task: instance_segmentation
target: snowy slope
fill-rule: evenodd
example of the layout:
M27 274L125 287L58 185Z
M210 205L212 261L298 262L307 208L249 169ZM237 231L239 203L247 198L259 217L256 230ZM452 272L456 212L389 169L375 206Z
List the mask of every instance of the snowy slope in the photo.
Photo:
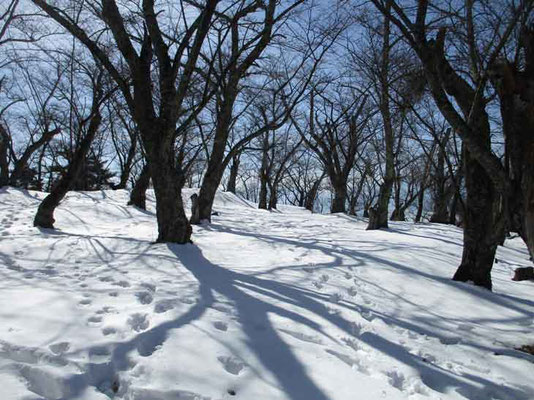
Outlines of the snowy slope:
M219 193L214 209L221 214L208 226L194 228L194 246L152 244L157 235L152 203L146 213L125 205L128 195L123 191L71 193L56 213L58 231L40 231L30 225L42 193L1 189L0 198L0 400L58 399L203 400L239 399L254 400L461 399L534 399L534 358L513 348L534 341L534 283L510 281L514 267L529 265L525 248L516 238L499 250L494 272L494 294L450 279L461 257L461 230L446 225L394 223L389 231L367 232L363 221L343 215L313 215L292 206L273 214L228 193Z

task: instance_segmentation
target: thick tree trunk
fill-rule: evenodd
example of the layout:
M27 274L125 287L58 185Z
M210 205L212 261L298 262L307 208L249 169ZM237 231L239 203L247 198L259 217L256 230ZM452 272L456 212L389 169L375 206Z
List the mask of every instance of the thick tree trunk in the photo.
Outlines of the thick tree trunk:
M449 198L446 188L446 178L444 173L445 155L444 149L440 146L438 152L437 163L434 178L435 185L434 186L434 204L433 213L430 219L430 222L435 223L447 223L449 220L448 206Z
M192 232L192 228L185 214L182 197L183 177L180 176L172 164L165 162L154 162L152 159L149 164L151 172L157 206L156 213L158 224L158 237L157 242L167 242L184 244L189 243Z
M369 207L369 222L366 230L374 230L384 228L388 228L388 206L392 188L393 180L386 177L380 188L378 201L376 207Z
M50 193L45 197L39 206L34 219L34 226L44 228L53 229L55 220L54 217L54 212L56 208L60 203L68 192L73 186L78 178L83 168L86 158L101 122L101 116L97 109L93 109L93 115L91 118L87 132L75 153L65 175L59 179L57 183L52 189Z
M8 155L9 143L9 137L7 133L0 123L0 187L8 185L9 181L9 159Z
M270 193L269 200L268 209L271 210L275 210L277 209L278 191L278 186L277 184L273 184L270 189Z
M232 163L230 169L230 173L228 181L227 190L235 194L236 193L236 189L238 173L240 164L240 155L237 155L232 158Z
M504 233L500 193L504 194L507 181L502 181L503 169L501 165L497 165L491 151L489 118L485 109L485 100L477 96L475 89L452 68L445 56L444 41L445 30L440 30L436 41L432 42L430 48L431 52L422 58L426 68L427 77L436 103L452 127L456 128L461 135L464 143L464 164L465 184L467 193L464 212L464 245L462 261L453 279L460 281L472 281L476 285L492 290L491 271L497 245L502 241ZM442 89L445 89L448 95L453 97L461 109L467 124L459 123L456 112L451 111L451 105Z
M173 161L174 153L172 147L169 143L159 141L151 146L146 146L149 150L147 154L149 158L148 163L153 184L156 201L156 215L158 223L158 237L157 242L161 243L166 242L183 244L191 242L190 238L192 233L192 228L189 221L186 216L182 198L182 189L186 178L176 168Z
M464 216L464 246L461 264L452 279L458 281L471 281L476 285L492 290L491 272L497 246L503 233L504 226L500 222L499 197L495 190L490 178L480 164L465 151L465 178L467 194L466 201L466 212Z
M191 220L191 224L198 224L204 221L211 222L211 217L214 199L225 169L221 166L217 169L211 168L208 164L208 169L203 179L199 193L198 204L198 213L195 213ZM210 158L210 163L213 158L213 154Z
M130 194L130 199L127 205L132 205L144 210L146 210L146 190L148 189L150 181L150 171L147 163L146 163L136 181L134 185Z
M267 209L267 181L262 175L260 178L260 189L258 197L258 208L261 209Z
M506 63L498 63L493 67L492 81L497 90L500 100L506 151L506 169L511 181L512 190L508 197L508 229L518 232L526 244L532 259L534 260L534 123L534 95L532 89L534 85L534 29L524 29L522 40L525 47L525 66L522 72L516 64Z
M346 210L345 206L347 195L347 188L346 181L337 177L331 178L334 191L334 195L331 206L331 213L344 213Z

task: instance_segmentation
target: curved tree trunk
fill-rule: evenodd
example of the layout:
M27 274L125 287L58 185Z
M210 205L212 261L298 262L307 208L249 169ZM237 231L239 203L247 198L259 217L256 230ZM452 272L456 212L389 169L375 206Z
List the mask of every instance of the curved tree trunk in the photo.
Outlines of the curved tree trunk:
M93 115L91 118L87 132L75 153L65 175L59 179L57 183L52 189L50 193L43 199L34 218L34 226L44 228L53 229L55 221L54 216L54 212L56 208L60 203L68 192L73 186L78 178L83 168L86 158L101 122L101 116L98 109L93 108Z
M52 130L44 132L38 140L29 145L19 159L15 163L13 170L9 179L10 185L15 186L20 186L20 180L27 166L27 164L34 152L49 142L56 135L62 130L58 128Z
M465 151L465 178L467 194L466 202L466 212L464 216L464 245L461 264L454 275L452 280L461 281L471 281L476 285L492 290L491 272L498 243L502 240L504 225L501 225L499 196L496 192L490 179L480 164Z
M146 163L136 181L134 185L130 194L130 199L127 205L132 205L144 210L146 210L146 190L148 189L150 181L150 171L147 163Z

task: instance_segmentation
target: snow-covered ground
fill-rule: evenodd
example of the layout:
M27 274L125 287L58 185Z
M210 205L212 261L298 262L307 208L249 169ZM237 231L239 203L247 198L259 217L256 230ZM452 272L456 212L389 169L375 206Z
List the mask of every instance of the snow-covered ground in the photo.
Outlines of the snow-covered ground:
M0 198L0 400L58 399L201 400L240 399L253 400L494 399L534 400L534 357L513 349L534 340L534 282L511 282L513 268L530 265L523 245L515 238L498 250L498 261L493 271L494 293L449 280L461 259L461 230L445 225L394 223L389 231L366 231L363 220L342 215L312 215L295 207L283 207L281 212L266 212L228 193L219 193L215 208L220 213L209 226L194 228L194 245L154 244L156 228L152 202L147 213L125 205L128 196L125 191L70 193L56 213L58 231L38 231L31 222L42 193L1 189Z

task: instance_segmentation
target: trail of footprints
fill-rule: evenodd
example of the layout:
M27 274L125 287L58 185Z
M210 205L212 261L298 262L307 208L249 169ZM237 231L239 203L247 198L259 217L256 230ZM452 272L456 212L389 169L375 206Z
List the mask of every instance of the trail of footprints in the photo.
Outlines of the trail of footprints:
M430 389L418 377L406 377L404 373L391 364L391 360L384 360L383 354L376 350L363 339L366 331L374 335L377 327L393 330L405 338L400 340L400 344L405 351L422 362L432 364L455 373L460 373L462 368L462 362L456 361L442 361L432 354L424 350L426 342L438 343L445 346L458 344L462 341L456 336L439 338L426 336L410 330L398 327L394 328L374 313L371 308L378 306L364 294L365 284L361 282L355 274L344 271L341 276L346 280L353 280L352 284L346 289L346 294L338 291L328 294L327 301L333 304L339 303L346 299L351 302L358 297L358 303L366 307L360 311L361 321L352 323L351 328L352 337L344 337L340 340L347 348L348 352L344 352L325 347L325 352L358 372L384 379L393 387L410 395L415 393L427 395ZM330 280L330 276L324 273L320 273L312 266L302 268L312 279L312 286L323 293L327 290L327 284ZM322 341L316 337L286 330L279 330L298 340L319 345L323 345ZM383 369L371 368L378 358L385 361L379 364L390 366ZM470 332L474 329L472 326L459 324L457 329ZM406 345L408 341L412 343L417 342L417 348L413 349ZM485 368L482 373L490 373L490 368ZM329 312L332 308L326 307Z

